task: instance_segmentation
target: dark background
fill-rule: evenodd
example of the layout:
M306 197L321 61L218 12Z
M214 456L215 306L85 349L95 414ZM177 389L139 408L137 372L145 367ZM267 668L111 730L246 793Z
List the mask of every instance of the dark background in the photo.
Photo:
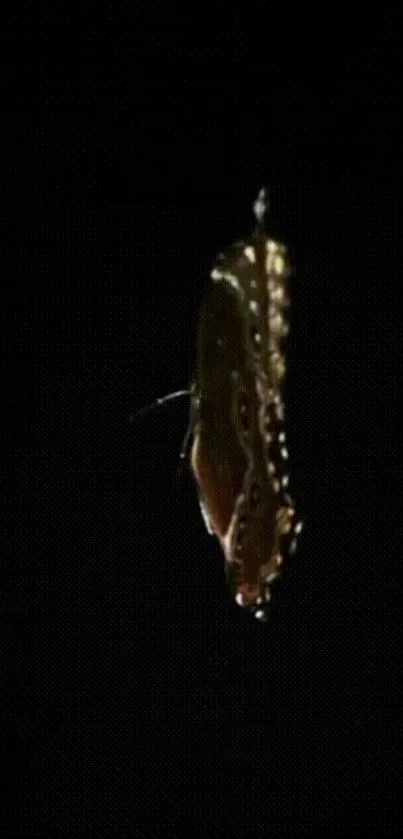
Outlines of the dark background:
M399 518L395 415L399 342L397 219L401 201L397 40L361 22L345 32L332 25L316 28L266 15L252 29L249 11L207 21L202 10L188 6L176 15L152 5L141 16L128 4L100 3L74 11L60 4L28 6L2 28L9 59L4 62L1 168L3 339L3 494L10 506L4 519L3 588L5 595L2 753L6 786L2 827L4 835L180 835L180 813L186 834L227 835L309 833L318 827L342 835L398 835L400 823L399 763L401 728L395 713L400 631ZM298 554L275 589L269 623L262 627L228 599L220 548L205 531L189 471L176 481L179 449L188 423L188 401L170 404L134 427L128 416L157 396L188 386L193 370L198 311L216 252L253 229L252 202L262 184L271 188L270 231L288 243L296 256L286 398L292 491L305 526Z

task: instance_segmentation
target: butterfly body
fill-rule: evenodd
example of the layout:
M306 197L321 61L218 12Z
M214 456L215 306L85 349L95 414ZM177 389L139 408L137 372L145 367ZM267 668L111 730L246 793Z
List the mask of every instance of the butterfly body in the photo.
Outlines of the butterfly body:
M286 246L272 240L259 228L249 240L237 243L218 257L211 273L211 284L200 313L196 373L192 396L193 438L191 466L199 491L201 506L208 530L219 539L225 558L227 576L239 604L256 608L270 597L269 583L279 572L287 553L295 548L296 533L294 504L287 491L288 477L288 453L285 442L284 413L282 386L286 367L283 344L288 330L287 320L289 263ZM255 615L264 616L260 607Z
M201 510L208 532L218 538L224 555L227 578L238 604L251 608L257 618L266 619L264 603L270 600L270 584L279 574L287 556L295 552L302 523L296 521L294 503L288 492L288 454L284 421L283 385L286 367L284 346L289 327L288 316L290 263L286 246L267 236L264 230L265 192L261 190L253 207L258 222L255 232L245 241L239 241L218 256L211 270L211 282L201 308L198 327L196 371L191 387L165 396L140 411L140 415L182 395L190 395L190 423L182 446L181 459L186 456L189 441L192 437L190 464L198 489Z

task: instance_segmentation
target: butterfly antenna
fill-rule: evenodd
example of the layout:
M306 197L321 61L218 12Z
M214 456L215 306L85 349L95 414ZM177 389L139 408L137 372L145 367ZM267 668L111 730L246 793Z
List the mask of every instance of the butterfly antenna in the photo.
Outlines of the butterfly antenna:
M151 403L143 407L137 412L129 416L129 421L132 422L136 421L137 419L150 413L166 403L185 396L190 396L192 393L192 391L188 389L182 389L159 398L158 398Z
M194 386L190 389L182 389L158 398L151 403L143 407L135 413L129 416L129 421L133 422L157 409L161 406L169 402L185 396L192 396L194 393ZM176 490L183 476L186 456L188 451L189 442L193 432L193 427L190 422L180 449L179 460L174 485Z

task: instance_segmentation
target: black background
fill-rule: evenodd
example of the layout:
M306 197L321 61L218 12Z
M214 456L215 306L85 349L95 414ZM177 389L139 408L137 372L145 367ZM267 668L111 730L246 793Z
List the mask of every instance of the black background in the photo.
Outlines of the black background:
M130 4L87 3L78 13L60 4L28 6L2 29L9 58L3 80L2 158L3 430L3 494L10 506L4 521L5 641L3 756L8 793L3 802L4 835L180 835L200 830L207 835L309 833L316 827L342 835L397 835L400 822L398 759L401 729L395 714L400 629L397 521L401 515L394 425L399 343L397 220L402 186L398 134L397 40L360 22L345 32L330 24L316 28L265 13L252 24L247 10L208 20L203 9L188 7L169 13L151 4L140 16ZM136 426L128 416L157 396L188 386L193 370L198 311L216 252L253 229L252 203L260 186L269 184L271 195L270 231L288 243L296 256L286 401L292 488L305 527L298 553L275 590L268 625L261 626L229 600L219 548L203 527L193 482L187 470L177 482L178 453L188 422L188 401L168 405Z

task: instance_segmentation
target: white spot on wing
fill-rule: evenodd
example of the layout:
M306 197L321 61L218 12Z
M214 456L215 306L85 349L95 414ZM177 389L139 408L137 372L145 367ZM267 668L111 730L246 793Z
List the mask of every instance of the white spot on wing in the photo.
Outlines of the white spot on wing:
M284 419L284 411L282 403L279 403L276 407L276 414L279 421L283 421Z
M279 254L278 253L275 257L274 262L274 270L276 274L280 275L284 274L284 266L285 268L284 258Z
M271 299L274 303L280 304L284 302L285 296L285 291L283 285L276 283L272 280L269 280L268 287L270 283L272 287L268 289L270 293Z
M236 291L240 292L240 285L237 277L233 274L229 272L225 271L220 271L215 268L211 272L210 277L215 281L221 281L228 282Z
M283 255L285 252L285 248L272 240L267 240L266 245L266 251L267 253L265 265L268 276L274 272L278 277L283 277L285 274L285 260Z
M244 254L250 263L255 264L256 262L255 249L251 246L246 246L244 250Z
M284 324L283 318L279 312L274 312L276 313L271 313L270 318L270 328L275 332L279 333L282 331Z

